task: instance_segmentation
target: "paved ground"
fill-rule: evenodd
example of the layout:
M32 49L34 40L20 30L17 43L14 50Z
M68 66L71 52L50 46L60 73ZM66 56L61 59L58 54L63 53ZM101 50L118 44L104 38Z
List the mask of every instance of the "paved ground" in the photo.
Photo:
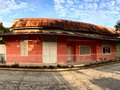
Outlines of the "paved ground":
M101 67L91 69L87 69L72 71L54 72L35 72L17 71L10 71L0 70L0 90L120 90L120 64L113 64L115 65L110 65L106 66L99 68Z

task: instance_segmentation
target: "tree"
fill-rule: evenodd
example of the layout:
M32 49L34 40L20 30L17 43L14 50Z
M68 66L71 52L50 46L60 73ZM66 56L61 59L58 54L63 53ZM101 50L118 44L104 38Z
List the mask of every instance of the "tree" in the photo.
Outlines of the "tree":
M0 23L0 34L2 34L10 32L9 29L4 27L2 23Z
M4 27L2 23L0 23L0 34L3 34L11 32L10 31L9 29ZM0 37L0 44L4 44L5 42L5 38L4 37Z
M119 19L116 23L115 27L116 31L120 30L120 21Z

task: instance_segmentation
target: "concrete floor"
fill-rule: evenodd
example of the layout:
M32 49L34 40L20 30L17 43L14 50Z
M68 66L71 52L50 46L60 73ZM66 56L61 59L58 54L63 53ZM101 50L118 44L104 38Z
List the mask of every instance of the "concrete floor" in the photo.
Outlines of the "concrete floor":
M95 68L79 70L71 71L53 72L44 72L20 71L14 71L0 70L0 90L120 90L120 63L117 64L109 65Z

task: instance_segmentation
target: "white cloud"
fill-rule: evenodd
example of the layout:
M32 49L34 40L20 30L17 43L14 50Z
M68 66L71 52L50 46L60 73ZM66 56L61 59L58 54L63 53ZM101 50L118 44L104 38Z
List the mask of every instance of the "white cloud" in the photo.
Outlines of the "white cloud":
M19 13L19 11L18 13L14 13L14 15L11 13L14 12L21 10L21 9L24 10L29 10L34 11L34 8L31 9L29 6L31 5L28 5L28 3L20 1L21 0L0 0L0 22L2 22L5 27L9 27L11 25L11 21L6 22L5 17L3 16L8 16L10 18L17 17Z
M110 3L113 7L115 5L115 1L111 1Z
M59 5L55 5L55 9L57 10L64 9L64 7L58 4Z
M116 4L120 4L120 0L115 0L116 2Z
M103 9L107 7L107 3L103 2L102 1L99 5L99 9Z
M8 22L4 22L3 20L2 24L3 22L3 26L8 27L12 26L10 25L12 24Z
M82 1L78 0L54 0L55 4L55 6L54 6L58 16L61 18L66 18L74 20L78 20L79 18L79 20L91 23L103 25L108 25L109 27L113 27L109 25L114 24L113 21L115 21L115 20L120 18L119 14L120 10L120 5L118 5L118 3L120 4L120 0L80 0Z
M71 0L67 0L66 2L70 5L73 5L75 3Z
M93 0L82 0L85 2L93 2Z
M65 0L54 0L54 2L58 4L63 3L65 3Z
M12 26L11 25L11 23L9 22L3 21L2 16L0 16L0 22L4 23L3 24L3 26L8 27Z
M10 13L13 9L14 10L21 9L27 7L29 5L27 3L23 2L16 3L16 1L14 0L1 0L0 3L0 14Z
M99 2L99 0L92 0L95 2Z
M2 16L0 16L0 22L2 20Z

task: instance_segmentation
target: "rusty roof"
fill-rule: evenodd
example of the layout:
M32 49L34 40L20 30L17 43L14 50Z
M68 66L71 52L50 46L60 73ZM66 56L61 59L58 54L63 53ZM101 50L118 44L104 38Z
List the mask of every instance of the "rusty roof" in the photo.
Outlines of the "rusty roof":
M113 29L108 28L103 26L96 25L82 22L79 22L67 20L58 19L46 18L20 18L22 19L17 19L14 21L12 26L10 27L14 30L17 29L22 30L24 28L28 28L32 27L30 28L43 27L45 30L46 28L49 29L49 28L54 30L58 29L70 31L77 32L81 32L94 33L106 35L115 35L116 33L117 32Z

